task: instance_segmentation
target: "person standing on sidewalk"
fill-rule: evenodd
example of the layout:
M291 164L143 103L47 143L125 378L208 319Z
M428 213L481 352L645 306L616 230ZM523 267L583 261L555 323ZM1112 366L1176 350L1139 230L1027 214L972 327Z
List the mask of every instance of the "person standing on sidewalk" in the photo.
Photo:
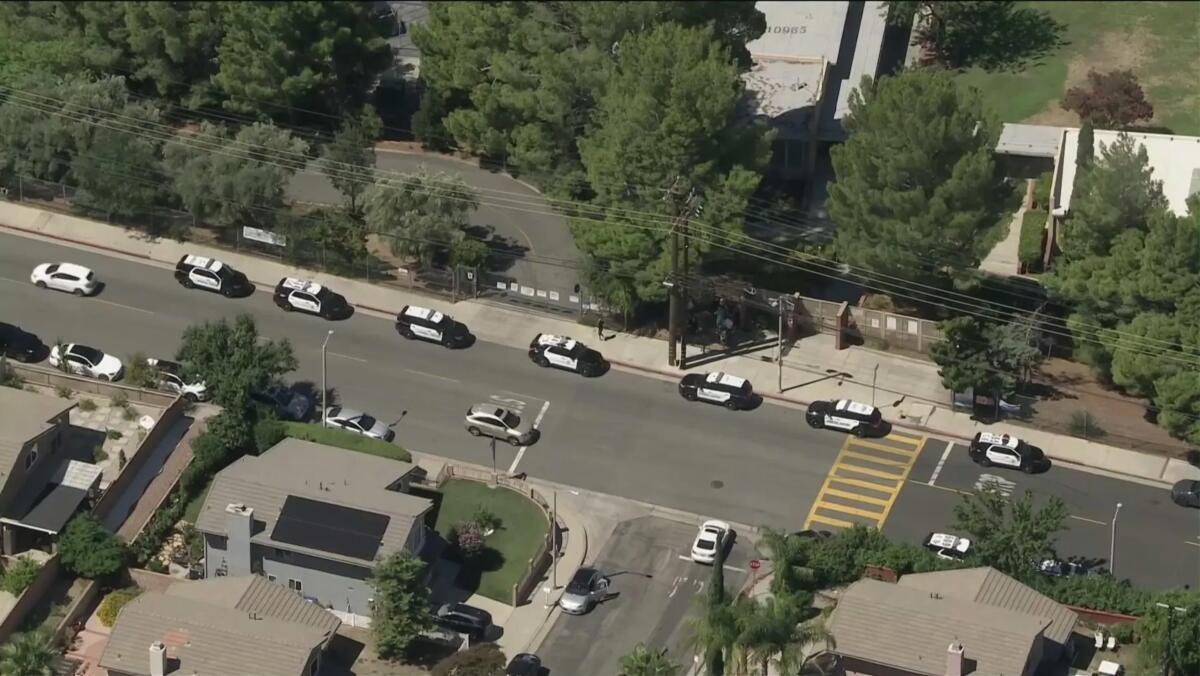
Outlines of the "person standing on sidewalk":
M605 340L604 333L604 320L601 316L597 321L596 327L598 339L603 342Z

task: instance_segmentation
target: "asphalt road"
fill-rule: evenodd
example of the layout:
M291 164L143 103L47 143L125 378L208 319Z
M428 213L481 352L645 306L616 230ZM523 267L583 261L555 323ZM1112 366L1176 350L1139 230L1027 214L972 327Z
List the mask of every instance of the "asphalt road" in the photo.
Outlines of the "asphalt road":
M467 163L432 155L409 154L377 149L377 166L380 170L401 173L414 172L423 166L431 170L462 176L466 183L477 190L480 206L469 216L474 235L488 239L494 248L509 252L513 256L493 256L494 261L501 265L496 274L517 280L537 290L556 291L565 299L578 281L577 271L571 265L580 258L565 218L551 213L543 198L538 193L503 173L492 172ZM289 197L294 200L319 203L341 203L342 197L317 168L311 166L307 171L297 174L289 187Z
M328 378L336 400L396 424L397 443L413 449L486 465L492 461L488 443L466 434L461 417L472 403L493 400L517 407L541 420L542 438L523 453L498 443L496 465L553 481L741 523L799 529L847 438L838 432L810 430L796 408L766 404L753 411L736 412L680 399L673 383L614 370L594 380L534 366L520 349L480 341L466 350L448 351L436 345L405 341L396 334L390 321L361 313L337 323L276 309L265 290L236 301L205 292L183 290L163 268L0 233L0 320L16 324L52 343L56 338L89 344L122 357L141 350L150 356L172 356L186 325L249 312L267 337L291 339L301 365L293 379L320 385L320 346L330 328L337 331L329 343ZM1200 512L1174 507L1165 490L1058 467L1041 477L1009 473L1018 487L1062 496L1077 517L1062 539L1062 554L1107 558L1108 528L1116 501L1124 503L1117 529L1117 572L1140 585L1157 588L1200 583ZM951 522L956 493L926 485L946 446L942 442L927 444L916 457L891 506L883 528L914 540ZM27 274L39 262L67 260L92 267L107 286L98 297L83 299L31 286ZM961 452L949 453L935 483L946 489L970 489L980 472Z
M629 652L641 641L654 651L666 648L676 663L689 664L692 656L686 645L691 633L685 620L694 613L698 597L706 593L712 574L711 567L694 563L687 558L697 530L693 527L655 517L643 517L619 524L609 541L598 555L594 566L608 576L617 595L581 616L560 614L538 652L551 676L609 676L618 672L621 657ZM738 538L729 552L725 572L725 587L730 590L740 589L746 577L753 547L745 538Z

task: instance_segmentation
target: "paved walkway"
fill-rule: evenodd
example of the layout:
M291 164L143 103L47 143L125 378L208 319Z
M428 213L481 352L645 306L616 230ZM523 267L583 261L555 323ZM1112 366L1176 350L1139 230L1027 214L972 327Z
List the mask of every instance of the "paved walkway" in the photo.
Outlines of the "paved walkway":
M985 427L966 414L949 410L949 395L941 385L935 364L887 353L858 348L836 351L829 336L819 335L799 341L785 357L782 388L776 387L779 367L770 361L770 352L724 358L704 368L729 371L750 379L764 396L775 401L803 406L814 400L844 398L877 403L894 425L950 437L969 438ZM188 243L151 239L132 230L0 201L0 227L31 236L38 236L138 259L169 269L185 253L217 256L244 273L266 291L285 275L305 276L337 289L361 310L391 317L397 309L409 303L445 306L445 302L400 289L303 270L263 258ZM1179 461L1007 423L1005 427L1044 449L1053 460L1159 483L1170 483L1182 478L1200 478L1200 469ZM576 322L530 314L486 301L463 301L454 306L453 314L483 340L524 349L534 331L589 337L587 330ZM656 339L620 334L602 344L603 353L615 366L677 380L684 371L666 365L666 344Z

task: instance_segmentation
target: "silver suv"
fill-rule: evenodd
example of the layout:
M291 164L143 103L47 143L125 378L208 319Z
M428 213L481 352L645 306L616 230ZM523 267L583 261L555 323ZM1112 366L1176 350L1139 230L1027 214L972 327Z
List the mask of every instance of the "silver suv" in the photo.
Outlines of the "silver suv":
M508 409L492 404L476 404L469 409L463 422L468 432L474 436L489 436L506 441L514 446L528 445L537 439L537 430L533 428L530 422Z

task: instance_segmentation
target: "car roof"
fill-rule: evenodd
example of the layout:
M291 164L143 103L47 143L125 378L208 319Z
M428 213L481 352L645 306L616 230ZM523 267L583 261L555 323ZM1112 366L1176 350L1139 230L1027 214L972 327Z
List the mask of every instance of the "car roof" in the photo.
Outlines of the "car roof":
M712 384L714 383L735 388L740 388L746 384L746 379L722 372L713 372L706 375L705 382Z
M446 318L444 314L433 309L410 305L405 307L402 313L404 315L429 321L436 324L441 322Z
M63 272L81 277L85 277L92 272L90 269L83 266L71 263L56 263L57 267L56 272Z
M502 417L508 410L493 404L480 403L472 406L470 410L471 415L481 414L492 415L498 417Z
M599 574L595 568L581 567L575 573L572 577L571 582L584 582L588 581Z
M956 549L963 552L970 544L969 540L951 534L941 533L932 533L929 537L927 543L931 546L946 549Z
M323 287L319 284L313 281L299 278L293 278L289 277L283 279L279 285L285 288L310 294L315 295L321 292Z
M155 367L162 371L170 373L175 373L181 369L180 364L172 361L160 359L152 359L146 361L151 361Z
M537 339L537 344L543 346L557 345L569 350L574 349L578 343L576 340L568 337L551 334L538 334Z
M182 261L185 264L203 268L210 270L214 272L219 272L225 265L220 261L212 258L191 254L187 254Z
M977 438L980 443L998 445L1013 449L1016 449L1020 443L1020 439L1011 435L1005 434L999 434L987 432L981 432L977 434Z
M871 415L876 411L875 407L848 399L837 400L834 407L836 411L845 411L862 415Z
M351 419L360 417L364 415L363 411L342 407L337 407L339 410L335 413L331 414L340 418Z

